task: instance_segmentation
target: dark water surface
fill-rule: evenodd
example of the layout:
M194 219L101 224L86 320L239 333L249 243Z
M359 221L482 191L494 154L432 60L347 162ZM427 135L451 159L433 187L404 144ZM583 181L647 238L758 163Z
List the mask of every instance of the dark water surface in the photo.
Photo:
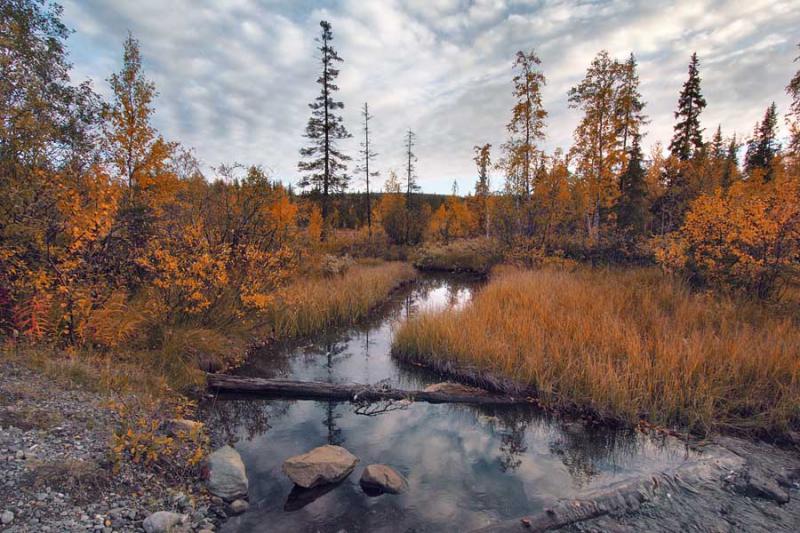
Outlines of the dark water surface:
M256 531L464 531L540 510L552 497L565 497L633 475L658 471L691 458L682 445L650 438L632 431L593 430L545 416L528 407L479 407L417 403L398 409L398 404L357 406L352 404L320 401L218 399L213 406L213 422L240 451L250 480L250 511L225 523L223 532ZM417 284L400 292L366 324L346 331L328 332L311 342L280 346L256 355L239 373L248 375L337 382L375 383L386 381L399 388L414 389L443 380L425 371L395 362L390 355L392 328L403 319L423 309L467 305L478 283L458 277L423 277ZM284 459L327 443L342 445L361 460L357 469L338 485L298 492L280 469ZM402 495L367 496L357 483L364 466L377 462L391 465L409 479L409 491Z

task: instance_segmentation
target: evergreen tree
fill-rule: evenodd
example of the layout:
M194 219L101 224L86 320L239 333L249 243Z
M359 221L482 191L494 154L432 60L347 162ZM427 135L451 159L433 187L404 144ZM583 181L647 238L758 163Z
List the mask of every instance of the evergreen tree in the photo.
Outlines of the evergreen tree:
M478 173L478 179L475 186L475 194L479 201L479 225L487 237L489 234L489 197L490 193L489 170L491 163L491 155L490 157L491 144L488 143L481 146L474 146L474 160L476 164Z
M724 167L720 182L721 186L725 190L729 189L730 187L738 177L739 170L738 167L738 155L739 144L737 141L735 133L730 140L726 151Z
M682 161L687 161L696 154L702 152L703 143L702 136L702 129L699 122L699 115L706 106L706 101L702 95L700 85L701 79L699 75L697 54L693 52L688 69L688 78L681 91L678 103L678 109L675 113L675 118L678 120L674 127L674 135L669 147L672 154Z
M710 154L713 159L718 160L723 160L726 154L725 149L724 142L721 129L721 125L718 125L718 127L711 142L710 149Z
M406 196L405 209L406 213L405 230L406 228L405 243L408 244L411 240L412 212L415 206L412 201L413 197L413 193L418 192L420 188L417 183L416 166L417 158L413 151L416 141L416 134L408 130L406 136L406 155L407 159L406 166Z
M330 197L332 193L344 191L347 187L346 162L351 159L337 148L337 141L351 137L344 125L342 116L338 113L345 105L335 99L335 93L339 89L335 82L339 72L335 65L343 61L331 44L333 37L330 23L324 20L320 22L321 34L318 39L322 72L317 81L321 88L320 94L309 106L312 112L306 127L305 137L309 139L309 145L300 150L302 161L298 163L298 169L305 174L298 184L304 188L310 187L321 196L321 206L323 222L322 240L326 238L326 230L329 223L329 209Z
M747 149L745 157L745 170L751 177L754 171L759 170L763 173L763 177L764 181L769 181L773 178L774 170L772 166L773 160L780 150L780 146L777 141L777 113L774 101L766 110L763 120L756 123L753 135L747 144Z
M372 214L370 186L370 178L374 178L379 176L379 171L370 171L370 163L378 154L374 152L370 143L369 126L369 121L373 118L368 109L368 103L365 102L362 109L362 115L364 127L364 139L361 144L360 155L361 153L361 163L357 171L364 173L364 178L366 190L366 205L368 232L371 239L372 231Z
M633 137L633 142L629 152L629 161L627 167L620 177L620 195L617 206L618 223L620 227L639 235L643 235L647 222L648 207L647 202L647 195L646 172L642 164L642 154L638 135Z

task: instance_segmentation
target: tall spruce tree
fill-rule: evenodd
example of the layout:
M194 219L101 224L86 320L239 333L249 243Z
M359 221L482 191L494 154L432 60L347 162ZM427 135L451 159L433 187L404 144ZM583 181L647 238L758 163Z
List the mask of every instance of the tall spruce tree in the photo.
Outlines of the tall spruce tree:
M730 188L730 187L738 177L739 172L738 165L738 153L739 145L735 133L729 141L725 156L725 163L720 183L724 191Z
M416 135L412 130L407 130L405 145L406 153L406 193L405 211L406 215L405 226L405 242L408 243L411 241L412 213L415 207L413 200L413 194L420 190L417 180L416 167L417 157L414 152L414 148L416 143Z
M771 181L774 176L773 161L780 149L777 139L777 113L774 101L766 110L763 120L756 123L752 138L748 141L745 159L745 170L751 177L756 170L763 173L763 181Z
M689 161L696 153L701 153L703 148L702 129L699 122L699 117L702 111L706 106L706 102L701 92L699 70L698 71L699 61L696 53L692 53L688 69L688 78L681 91L678 103L678 109L675 113L676 123L674 127L674 134L669 147L672 154L682 161Z
M364 137L360 148L361 161L357 171L364 173L364 177L366 192L366 206L368 234L371 239L372 233L372 211L371 202L370 179L375 178L379 176L379 171L370 171L370 163L378 154L374 152L370 139L369 123L373 117L369 112L368 103L365 102L362 109L362 113Z
M330 197L332 193L344 191L347 187L346 162L351 159L337 148L337 141L351 137L344 125L342 116L338 113L345 105L335 99L335 93L339 89L335 82L339 72L336 65L343 61L331 44L333 37L330 22L320 21L321 33L317 39L322 72L317 81L321 88L319 96L309 105L312 112L306 127L305 137L309 139L309 145L300 150L301 160L298 164L298 170L305 174L298 184L303 188L310 187L321 196L321 207L323 222L322 240L326 238L327 228L329 223Z
M635 135L631 146L629 150L627 167L620 177L620 194L617 205L618 224L622 228L637 235L642 235L646 228L648 212L647 196L646 171L642 164L643 157L640 145L639 136Z
M490 156L491 144L488 143L481 146L474 146L474 160L476 164L478 174L478 178L475 187L475 194L480 204L479 219L479 224L485 235L489 237L489 197L490 193L489 170L491 163L491 154Z

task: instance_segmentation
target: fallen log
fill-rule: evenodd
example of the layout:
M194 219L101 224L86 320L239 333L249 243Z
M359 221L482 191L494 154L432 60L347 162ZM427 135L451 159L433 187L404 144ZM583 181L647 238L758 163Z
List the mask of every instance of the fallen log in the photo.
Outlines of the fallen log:
M469 387L441 387L433 386L425 390L403 390L377 385L350 384L246 377L221 374L207 374L207 385L209 389L220 392L275 397L288 397L300 399L321 399L360 402L391 400L423 401L430 403L508 404L532 403L532 398L490 393L481 389Z

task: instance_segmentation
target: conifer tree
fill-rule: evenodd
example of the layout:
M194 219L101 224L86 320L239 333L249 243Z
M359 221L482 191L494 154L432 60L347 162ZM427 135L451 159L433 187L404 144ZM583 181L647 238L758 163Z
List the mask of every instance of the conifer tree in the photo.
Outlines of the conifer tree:
M405 192L406 196L405 205L406 218L405 223L405 243L407 244L411 241L412 212L415 207L413 201L413 194L421 189L417 183L416 167L417 157L414 152L414 148L416 143L416 135L413 131L408 130L406 136L406 141L405 145L406 151L406 183Z
M489 236L489 199L490 191L489 174L488 174L491 163L491 155L490 157L491 144L488 143L481 146L474 146L474 160L476 164L478 173L478 178L475 187L475 194L479 202L479 224L485 235Z
M351 137L343 123L343 119L339 112L345 105L335 99L335 94L339 89L336 83L339 71L336 65L343 61L331 44L333 35L330 23L324 20L320 22L321 32L318 42L322 72L317 82L320 86L320 94L309 106L312 112L306 127L305 137L309 139L309 145L300 150L301 160L298 164L298 169L305 174L298 184L304 188L310 187L321 196L321 208L324 225L322 239L326 239L326 230L329 223L330 197L332 193L344 191L347 186L346 163L351 158L337 149L337 141Z
M648 210L647 201L647 195L646 172L642 165L643 158L640 146L639 135L633 137L633 143L629 151L629 161L627 167L620 177L620 195L617 207L618 222L619 226L638 235L643 235L646 226Z
M737 157L739 146L735 133L729 141L725 155L725 162L720 182L720 184L724 190L728 190L738 176L739 171L738 166L738 157Z
M748 141L745 159L745 170L751 177L754 171L759 170L763 173L763 181L769 181L773 178L774 172L772 165L774 159L780 149L777 139L777 113L774 101L766 110L763 120L756 123L752 138Z
M721 129L721 125L719 125L712 139L710 147L710 154L712 158L716 160L723 160L726 154L725 149L724 142Z
M676 123L674 127L674 134L669 147L672 154L682 161L689 161L696 153L701 153L703 148L702 131L699 121L699 117L702 111L706 106L706 102L701 92L699 70L698 71L699 61L696 53L692 53L688 69L688 78L681 91L678 103L678 109L675 113Z
M373 117L369 112L368 103L365 102L362 109L364 139L361 144L360 155L361 153L361 163L357 170L364 173L364 177L366 192L366 204L368 233L371 238L372 232L372 213L370 185L370 178L375 178L379 176L379 171L370 171L370 163L378 154L374 152L370 142L369 123Z

